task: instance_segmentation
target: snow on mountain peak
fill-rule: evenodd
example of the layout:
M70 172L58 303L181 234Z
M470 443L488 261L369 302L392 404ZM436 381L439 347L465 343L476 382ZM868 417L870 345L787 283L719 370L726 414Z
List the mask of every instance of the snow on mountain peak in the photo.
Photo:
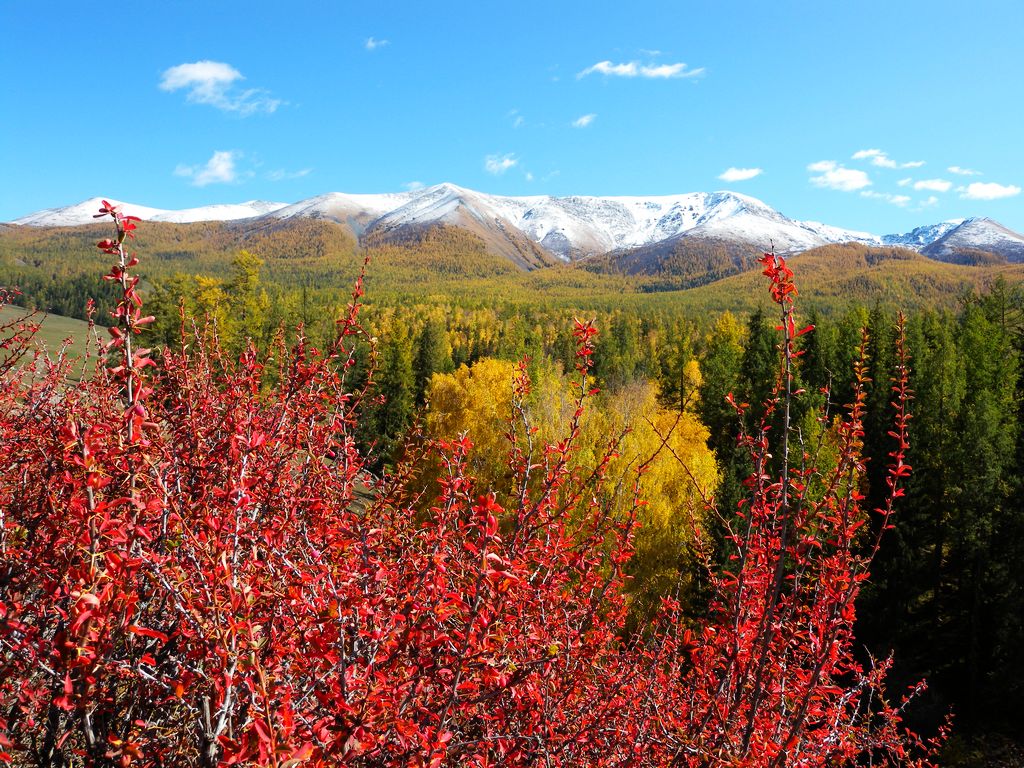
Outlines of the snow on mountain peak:
M1024 236L1005 227L992 219L985 217L972 217L946 229L942 235L923 247L922 251L930 257L948 261L956 261L964 251L978 250L999 254L1011 262L1024 262Z
M124 210L145 220L173 222L259 220L282 220L294 217L328 219L348 225L358 235L374 230L388 232L438 223L507 232L514 230L563 259L641 247L678 238L706 238L748 243L765 248L773 246L780 252L795 252L826 244L853 241L874 245L892 245L922 249L966 226L957 242L1008 242L1019 236L987 219L959 219L923 226L905 234L879 236L815 222L793 220L755 198L728 190L656 196L533 196L509 197L485 194L447 182L407 192L370 194L328 193L290 204L252 200L238 204L217 205L174 211L123 203ZM12 222L23 226L73 226L93 222L101 197L70 206L39 211Z
M917 227L910 232L900 235L887 235L882 237L882 242L887 245L900 245L915 248L924 247L936 241L952 230L964 223L966 219L954 219L934 224Z
M76 226L95 223L95 217L104 199L120 207L123 213L139 217L144 220L177 223L187 223L205 221L231 221L261 216L284 207L286 203L253 200L238 204L220 204L181 210L164 210L121 201L110 198L95 197L70 206L43 210L15 220L11 223L26 226Z
M75 226L94 223L94 216L99 210L102 205L104 198L100 197L94 197L70 206L42 210L13 221L12 223L27 226ZM105 198L110 202L121 207L124 213L146 219L165 212L156 209L124 202L110 198Z

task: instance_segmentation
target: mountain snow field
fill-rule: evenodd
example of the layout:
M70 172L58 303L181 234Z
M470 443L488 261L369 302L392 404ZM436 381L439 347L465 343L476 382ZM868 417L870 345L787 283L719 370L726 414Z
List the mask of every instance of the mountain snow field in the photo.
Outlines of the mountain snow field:
M822 223L790 219L758 199L730 191L701 192L645 197L543 196L511 197L495 196L446 183L409 192L372 194L329 193L293 203L250 201L238 204L221 204L174 211L123 202L123 210L144 220L177 223L212 221L256 223L297 218L329 219L349 226L357 236L376 231L388 233L408 228L444 224L506 231L509 226L562 260L637 248L680 238L704 238L749 243L760 248L773 247L781 253L797 252L818 246L852 241L877 246L903 246L941 257L962 249L995 250L1016 260L1024 260L1024 237L987 218L959 219L921 226L905 234L874 235ZM74 226L92 223L102 200L97 197L74 205L35 212L10 223L23 226Z

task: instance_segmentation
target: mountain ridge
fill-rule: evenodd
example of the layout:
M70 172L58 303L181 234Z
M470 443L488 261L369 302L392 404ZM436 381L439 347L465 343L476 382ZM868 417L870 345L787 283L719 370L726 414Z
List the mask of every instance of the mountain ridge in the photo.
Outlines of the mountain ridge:
M217 221L262 226L297 218L326 219L347 227L357 239L372 234L377 241L408 238L409 233L437 225L461 227L482 238L489 249L528 269L547 261L538 250L564 262L608 254L655 253L692 240L776 249L779 253L796 253L824 245L853 242L871 245L908 247L940 260L956 260L965 252L985 251L1015 262L1024 262L1024 236L984 217L957 219L920 226L904 234L877 235L817 222L792 219L758 199L728 190L653 196L496 196L445 183L413 191L375 194L328 193L291 203L260 201L207 206L174 211L121 202L125 210L144 219L174 223ZM74 205L35 212L9 223L17 226L56 227L90 224L101 198L93 198Z

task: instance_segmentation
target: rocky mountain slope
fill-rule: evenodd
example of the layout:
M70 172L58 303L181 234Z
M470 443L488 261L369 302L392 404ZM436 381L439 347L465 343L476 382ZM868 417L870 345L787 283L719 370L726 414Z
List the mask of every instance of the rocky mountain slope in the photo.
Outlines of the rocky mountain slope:
M939 260L956 260L963 252L984 251L1015 262L1024 260L1024 237L989 219L956 220L921 226L906 234L874 235L817 222L793 220L758 199L728 191L645 197L542 196L506 197L486 194L447 183L415 191L379 194L330 193L291 204L258 201L171 211L124 203L125 210L147 220L171 222L229 221L244 227L265 228L297 219L330 220L347 227L357 238L372 238L372 242L402 242L432 226L456 226L481 238L489 249L528 269L555 260L568 261L603 255L629 272L661 268L666 254L679 255L712 242L716 247L761 249L773 246L781 253L794 253L825 245L849 242L912 248ZM71 226L92 223L99 197L75 205L37 212L11 222L23 226Z

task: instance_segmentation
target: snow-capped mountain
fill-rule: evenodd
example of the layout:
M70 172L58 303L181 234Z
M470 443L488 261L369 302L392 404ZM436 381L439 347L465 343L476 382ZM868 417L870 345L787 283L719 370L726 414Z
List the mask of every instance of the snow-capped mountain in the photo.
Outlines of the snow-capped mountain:
M939 260L957 262L961 260L965 251L980 251L999 254L1011 262L1024 262L1024 236L1011 230L988 218L969 218L944 233L921 249L925 255Z
M107 198L111 203L122 206L123 213L136 216L147 221L158 221L174 223L188 223L206 221L231 221L261 216L285 207L286 203L271 202L254 200L238 204L220 204L181 210L163 210ZM71 206L43 210L18 219L10 223L26 226L76 226L95 223L94 216L102 204L103 197L95 197Z
M399 193L369 194L330 193L290 204L259 201L171 211L124 203L124 210L145 220L171 222L226 221L263 226L283 223L296 218L324 219L342 223L358 237L371 234L379 240L402 237L409 232L439 224L466 228L481 237L490 248L528 267L546 262L548 253L562 260L643 248L695 238L749 245L757 249L773 246L781 253L792 253L827 244L855 241L871 245L895 245L916 249L939 258L962 249L1007 251L1007 258L1024 261L1024 238L988 219L955 220L919 227L906 234L880 236L815 222L791 219L757 199L730 191L643 197L547 196L507 197L486 194L447 183L423 189ZM11 222L22 226L70 226L92 223L100 197L76 205L41 211Z
M487 227L498 221L511 226L562 260L648 245L682 235L767 243L772 239L781 251L803 250L827 242L872 239L872 235L793 221L758 200L732 192L700 193L651 197L536 196L526 197L503 197L488 195L444 183L410 197L372 224L373 231L393 232L404 227L436 223L466 226L469 221Z
M920 226L908 233L896 235L884 235L881 242L885 245L894 245L912 248L922 248L937 240L963 223L965 219L954 219L935 224Z
M507 197L488 195L447 183L414 192L389 195L327 195L298 203L270 214L274 219L297 215L326 218L353 225L358 234L369 231L385 237L408 229L437 223L463 227L476 231L496 229L505 237L511 228L563 260L644 246L685 235L690 236L767 244L772 241L780 251L797 251L832 242L860 241L881 242L877 236L816 223L792 221L757 199L731 192L699 193L650 197L539 196Z
M269 218L284 220L298 218L326 219L349 225L359 235L373 222L402 204L409 199L411 193L359 194L329 193L283 206L269 212Z

